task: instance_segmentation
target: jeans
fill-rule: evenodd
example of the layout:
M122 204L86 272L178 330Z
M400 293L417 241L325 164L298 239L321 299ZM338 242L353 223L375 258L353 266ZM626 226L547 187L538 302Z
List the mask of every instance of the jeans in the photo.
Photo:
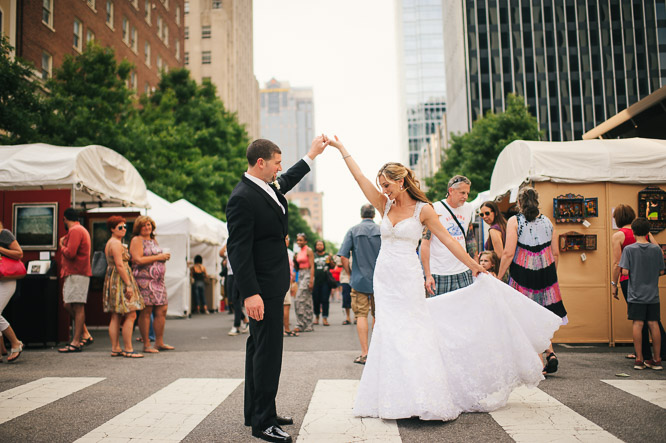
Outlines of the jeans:
M205 283L202 281L195 281L193 286L194 294L194 302L193 311L195 306L200 309L206 305L205 297L204 293L205 289Z
M324 318L328 318L329 312L329 300L331 292L330 286L325 282L319 284L315 283L312 294L313 300L313 309L314 315L318 317L321 310L321 314Z

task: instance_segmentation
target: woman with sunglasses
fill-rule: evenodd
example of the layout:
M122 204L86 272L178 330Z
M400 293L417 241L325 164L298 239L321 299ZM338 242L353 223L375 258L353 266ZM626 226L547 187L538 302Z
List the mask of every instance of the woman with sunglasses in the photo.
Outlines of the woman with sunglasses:
M111 357L141 358L143 355L134 351L132 344L132 334L137 310L143 309L145 305L129 265L130 256L126 246L121 243L126 233L126 220L119 216L112 216L107 219L107 226L112 234L105 247L105 254L107 261L107 268L103 290L103 304L104 312L112 313L109 328L109 332L112 348ZM122 318L122 334L124 350L120 347L119 333Z
M484 249L486 251L494 251L498 257L501 257L503 252L506 236L506 221L497 204L493 201L485 201L480 208L480 214L484 221L489 227L489 237L485 244Z

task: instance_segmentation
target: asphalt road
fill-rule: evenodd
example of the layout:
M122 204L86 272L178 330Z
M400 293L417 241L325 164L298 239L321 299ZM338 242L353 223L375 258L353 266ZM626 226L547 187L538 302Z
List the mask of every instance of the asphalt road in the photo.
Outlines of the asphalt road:
M105 377L103 381L0 424L0 442L73 442L176 380L186 378L243 379L244 370L244 348L247 335L227 336L233 316L219 313L210 315L196 315L189 319L168 319L165 340L176 347L175 351L163 352L140 359L110 358L110 345L106 329L93 329L94 342L81 353L64 355L53 349L29 348L15 364L0 363L0 414L3 407L3 392L45 377ZM613 348L604 345L567 348L556 345L561 369L538 386L541 390L619 439L628 442L666 442L666 413L662 407L609 385L601 380L659 380L666 384L666 371L633 371L631 361L622 357L632 349L626 346ZM285 348L278 404L279 413L294 416L295 424L285 428L293 436L297 436L318 380L359 380L363 367L352 362L359 353L355 326L342 326L341 304L333 302L331 306L331 327L317 326L315 333L305 333L298 337L285 337ZM402 442L421 442L512 441L510 435L489 413L470 413L448 423L413 420L398 420L398 428ZM241 384L184 438L183 442L232 442L255 441L242 423L243 388ZM482 355L478 355L478 365L493 365ZM617 377L617 373L627 373L629 377Z

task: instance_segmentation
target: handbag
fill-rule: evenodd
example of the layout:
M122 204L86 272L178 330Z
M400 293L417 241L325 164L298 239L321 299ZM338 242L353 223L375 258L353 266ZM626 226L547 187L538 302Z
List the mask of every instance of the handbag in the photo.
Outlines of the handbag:
M329 287L332 288L336 288L339 286L339 282L334 278L330 270L326 270L325 272L326 276L326 280Z
M92 263L91 268L93 278L94 277L99 277L101 278L106 276L107 265L108 266L106 257L104 251L96 251L93 255Z
M466 250L469 255L474 258L478 252L478 247L477 247L473 229L471 229L466 232L462 225L459 221L456 216L448 205L445 200L441 200L443 206L447 209L465 237Z
M0 279L6 280L15 279L20 279L25 277L27 272L24 264L19 260L12 259L8 257L4 256L0 256Z

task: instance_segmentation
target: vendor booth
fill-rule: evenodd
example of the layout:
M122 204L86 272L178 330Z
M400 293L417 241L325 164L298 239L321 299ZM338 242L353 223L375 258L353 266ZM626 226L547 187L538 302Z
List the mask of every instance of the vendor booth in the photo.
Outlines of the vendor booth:
M58 240L66 233L63 218L64 210L71 206L83 210L106 205L146 208L148 204L145 182L127 159L111 149L94 145L83 147L62 147L43 144L0 146L0 217L5 227L13 232L24 251L24 263L40 260L49 264L44 266L28 266L28 277L20 281L19 288L5 312L17 334L25 342L52 342L68 340L68 317L62 307L61 285L57 271L56 253L58 249ZM86 308L87 323L95 324L95 317L102 317L101 301L91 297ZM91 236L94 243L94 233L91 229Z
M651 222L653 237L666 249L666 141L635 138L618 140L590 140L566 142L513 141L499 155L491 177L490 199L496 199L504 212L515 202L519 187L530 184L539 192L540 211L550 219L554 227L553 241L558 245L560 252L558 275L563 301L568 313L569 323L556 333L554 341L568 343L628 343L632 342L631 323L627 318L627 306L622 296L619 301L612 298L610 281L612 268L611 239L617 228L612 219L613 209L620 203L632 206L638 216L646 217ZM660 279L660 298L666 296L666 276ZM666 302L662 302L662 319L666 317Z

